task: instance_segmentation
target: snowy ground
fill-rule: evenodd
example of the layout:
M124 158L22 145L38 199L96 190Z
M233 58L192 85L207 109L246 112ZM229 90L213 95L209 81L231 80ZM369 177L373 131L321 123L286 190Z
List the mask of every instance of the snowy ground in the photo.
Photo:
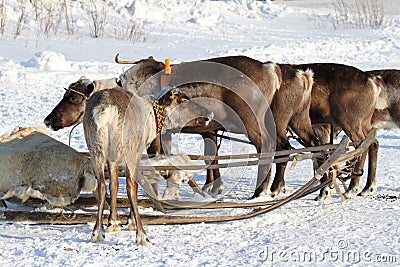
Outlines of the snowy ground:
M39 33L32 14L25 19L25 26L14 41L13 29L19 10L18 1L8 0L8 31L0 38L0 135L8 133L18 126L43 125L42 121L63 95L63 88L83 75L91 79L115 77L129 66L113 64L113 57L118 51L124 59L138 59L152 55L159 60L169 57L174 63L227 55L246 55L262 61L268 60L295 63L318 62L334 62L348 64L365 70L383 68L400 68L400 2L393 0L384 0L391 23L377 30L366 29L333 30L329 22L332 12L330 1L288 1L282 2L244 1L126 0L110 1L108 13L110 19L133 16L143 23L146 41L133 44L128 41L117 40L110 35L95 40L89 36L82 1L71 1L75 35L54 34L46 38ZM300 265L343 266L359 263L363 265L375 266L383 262L387 265L397 265L400 260L400 191L398 159L400 155L400 130L379 131L378 197L364 198L359 197L342 204L336 195L329 204L312 201L313 196L293 202L266 215L243 221L225 223L164 226L145 226L153 246L137 247L134 233L126 231L107 235L105 243L93 244L89 242L93 225L69 226L41 226L23 223L2 223L0 234L0 266L7 266L267 266L271 265L286 266ZM226 200L244 200L253 193L256 168L227 169L223 174L227 185ZM310 162L298 164L294 171L288 171L287 182L290 193L312 177ZM179 148L191 153L201 152L201 141L196 137L185 138L176 136ZM224 153L254 153L253 147L225 142L222 147ZM82 128L78 128L73 135L72 146L79 150L85 150ZM56 139L67 143L68 129L50 133ZM205 173L196 173L196 178L202 185Z

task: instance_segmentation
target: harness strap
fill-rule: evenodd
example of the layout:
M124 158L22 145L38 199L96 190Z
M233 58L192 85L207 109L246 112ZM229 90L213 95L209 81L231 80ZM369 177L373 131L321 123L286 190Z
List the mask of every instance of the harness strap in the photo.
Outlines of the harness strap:
M73 89L69 88L63 88L67 91L70 91L80 95L84 97L86 101L88 98L84 93L83 93Z

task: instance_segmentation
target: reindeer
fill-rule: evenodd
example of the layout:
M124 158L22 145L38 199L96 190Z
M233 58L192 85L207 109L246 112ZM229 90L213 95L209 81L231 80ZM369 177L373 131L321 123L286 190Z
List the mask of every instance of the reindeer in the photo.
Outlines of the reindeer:
M104 166L106 162L109 166L110 174L111 209L107 231L120 231L121 229L116 208L116 197L118 186L117 164L120 160L126 167L126 178L127 192L131 210L128 223L128 229L136 229L136 242L140 245L146 245L150 244L141 222L137 207L138 175L138 167L140 162L142 150L152 142L157 134L157 121L154 117L152 104L148 100L121 88L113 88L99 91L92 95L87 101L83 117L83 126L87 145L91 156L91 160L98 183L98 215L91 239L92 243L104 240L105 234L102 222L103 211L105 206L106 188L104 173ZM190 99L184 94L170 89L159 98L158 105L165 107L166 113L171 115L165 121L165 129L173 129L184 125L195 126L204 126L209 123L208 116L212 115L202 107L192 103L185 105L184 101ZM178 106L182 106L179 114L175 114L171 111ZM89 84L86 89L90 91L94 87Z
M195 173L193 171L189 171L167 170L163 171L149 170L140 171L140 175L145 176L153 186L161 181L166 181L167 185L164 191L162 198L164 200L179 200L179 190L180 184L192 181L194 177ZM141 164L143 166L153 166L157 165L166 166L186 166L191 164L191 160L189 156L184 153L174 155L165 155L158 154L151 158L146 159L142 159ZM154 190L156 194L159 190Z
M84 76L82 76L79 80L70 84L68 88L65 88L66 91L62 99L44 120L46 126L56 131L63 128L72 126L81 123L88 98L96 92L102 90L118 87L118 82L116 78L101 80L94 80L93 82ZM167 180L167 192L174 192L176 187L172 184L177 184L178 177L192 177L192 173L184 170L173 170L168 172L168 175L161 175ZM157 184L154 180L148 193L158 195L158 189ZM151 155L155 154L152 144L148 149L148 153ZM172 155L168 158L179 158L179 155ZM173 193L167 193L166 197L171 198ZM160 174L153 174L154 177L161 178ZM158 156L157 158L152 161L158 160ZM168 187L172 186L172 188L168 188Z
M245 134L256 148L259 153L272 151L275 140L270 136L274 136L274 129L269 132L265 128L273 128L273 119L269 110L269 106L275 93L279 89L281 80L279 66L271 62L263 63L244 56L234 56L209 59L202 61L186 62L172 66L172 73L167 84L173 87L182 87L191 99L209 99L208 103L203 102L215 115L213 121L206 127L186 127L182 129L184 133L200 133L205 141L204 155L216 155L216 134L218 130L228 131ZM120 81L123 87L129 90L135 90L150 76L164 69L164 64L150 57L136 62L123 62L135 64L120 76ZM207 170L207 180L203 189L213 195L220 195L224 189L218 168L213 170ZM268 166L259 166L258 179L259 186L266 178L269 170ZM216 159L206 163L217 164ZM264 191L264 187L257 192L258 194ZM153 81L156 83L161 81Z
M62 99L44 120L45 125L55 131L81 123L88 98L97 91L113 88L118 86L117 80L115 78L104 80L96 80L93 82L84 76L82 76L79 80L70 84L68 88L64 88L66 91Z
M377 70L367 71L366 73L376 76L380 76L382 79L385 85L383 93L386 103L381 103L383 108L379 109L375 109L371 122L373 126L379 129L389 129L397 127L400 127L400 70L392 69L387 69L383 70Z
M256 60L242 56L233 56L204 60L207 62L218 63L234 69L245 75L258 86L261 92L260 99L264 98L265 103L270 104L276 126L277 142L277 149L288 149L290 146L285 133L289 124L307 145L314 145L319 143L314 134L308 112L311 99L310 97L313 80L311 71L299 71L287 65L282 67L271 62L262 63ZM214 124L215 128L208 128L182 129L186 132L201 134L205 142L205 155L217 155L216 136L216 130L230 130L234 132L246 134L259 153L261 151L260 142L257 138L263 134L255 121L251 120L252 114L248 107L249 102L235 100L233 91L223 89L218 86L195 82L199 80L199 65L194 67L187 63L183 63L173 66L172 77L174 84L182 85L191 98L206 97L218 100L228 105L239 115L239 123L231 116L230 121L221 119L221 117L227 118L225 110L213 111L220 116L213 121L223 121L222 126ZM124 61L123 63L130 63L135 65L120 76L121 85L125 88L137 88L150 73L164 69L163 63L155 61L152 57L135 62ZM239 79L234 75L221 75L214 81L216 70L211 67L209 71L202 70L204 76L208 75L207 81L216 84L228 84L240 91L239 96L247 96L252 94L251 84L243 82L244 78ZM213 192L221 193L223 187L218 168L207 172L207 179L204 189ZM256 197L269 191L268 187L270 171L266 172L259 168L258 179L259 183L252 197ZM276 175L283 175L286 164L280 164ZM241 130L232 126L240 126L242 122L244 126ZM251 103L256 107L258 103ZM211 161L212 165L218 161ZM117 56L115 61L120 62ZM181 81L183 76L186 81ZM207 138L212 142L206 142ZM213 189L210 188L213 183Z
M277 150L288 150L291 148L287 135L288 126L298 135L303 146L311 146L318 145L319 141L312 128L311 121L309 115L309 111L311 100L311 91L313 84L313 73L310 69L304 70L298 70L286 64L279 64L282 75L282 82L279 90L275 95L271 104L271 109L275 120L277 139ZM287 163L276 163L276 171L274 180L271 186L270 193L271 197L275 197L285 192L286 188L284 180L284 175Z
M310 68L314 73L314 83L311 96L310 117L313 124L331 124L338 128L342 129L349 138L356 143L364 139L373 128L371 120L375 111L380 110L384 108L383 90L385 86L380 77L366 73L354 67L340 64L330 63L315 63L309 64L291 65L292 67L305 70ZM375 190L372 186L375 179L375 171L370 168L368 175L368 181L366 186L361 193L363 195ZM357 194L359 177L351 180L350 186L345 193L346 198L352 198ZM362 175L362 171L367 153L364 153L356 165L353 176L357 176ZM321 190L318 200L326 200L330 195L329 187ZM373 157L377 152L377 144L372 144L369 149L369 154Z
M382 129L386 130L400 126L400 70L390 69L385 70L377 70L367 71L365 72L373 77L380 76L384 84L381 84L382 91L371 119L371 124L373 128ZM364 196L368 196L373 195L376 191L376 176L377 156L379 145L378 139L376 140L369 152L368 157L368 176L366 184L363 190L357 195ZM342 129L339 127L333 127L333 133L331 133L331 127L323 126L319 128L319 132L323 131L325 134L321 136L325 143L330 142L331 136L335 136ZM359 186L360 176L351 176L354 189Z

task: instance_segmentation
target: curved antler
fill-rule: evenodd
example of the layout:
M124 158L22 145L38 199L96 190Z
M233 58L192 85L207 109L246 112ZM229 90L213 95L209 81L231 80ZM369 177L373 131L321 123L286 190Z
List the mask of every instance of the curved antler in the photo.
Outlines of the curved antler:
M136 64L136 62L134 61L130 61L120 60L119 57L119 53L117 53L115 57L115 62L119 64Z

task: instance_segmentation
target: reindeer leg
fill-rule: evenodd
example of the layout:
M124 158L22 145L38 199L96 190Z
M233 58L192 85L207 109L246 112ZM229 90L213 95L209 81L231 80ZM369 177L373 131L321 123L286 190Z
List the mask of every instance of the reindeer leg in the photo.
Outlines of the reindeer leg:
M207 169L207 177L205 185L203 187L203 191L213 196L217 196L223 194L224 190L223 182L220 174L219 169ZM215 133L206 133L202 135L204 142L204 154L208 156L218 156L217 142L217 138ZM205 162L207 165L212 164L216 164L219 162L216 160L206 160Z
M206 181L202 189L203 191L204 192L210 195L211 195L212 186L214 181L214 178L213 173L211 169L207 169L206 172ZM203 134L202 136L204 143L204 155L209 156L211 152L210 146L212 146L208 143L210 142L208 135L209 136L208 134ZM205 160L205 164L208 165L212 162L208 160Z
M117 211L117 194L119 185L118 180L118 163L114 162L108 162L109 169L110 173L110 186L109 184L111 199L111 203L110 214L106 231L109 232L116 232L121 231L121 227Z
M276 171L275 175L274 180L271 186L271 197L277 197L282 194L286 192L286 186L284 178L285 170L286 170L287 162L283 162L285 163L277 163L276 166ZM284 128L281 132L277 132L277 149L280 150L290 150L291 148L289 141L286 135L286 128Z
M165 133L161 135L161 154L169 155L171 154L172 142L172 134L170 133Z
M373 195L376 191L376 175L377 161L379 145L378 140L376 140L376 142L372 144L369 148L368 157L368 173L366 186L364 188L359 194L361 196L368 196Z
M268 186L270 182L271 176L271 170L269 170L266 176L264 175L264 171L259 167L262 165L259 165L258 168L258 174L257 183L260 181L261 181L259 185L257 184L255 191L253 195L249 198L252 199L265 195L269 194L269 191ZM259 177L265 177L265 178L260 179Z
M284 179L284 175L287 164L288 163L277 163L276 166L276 171L275 175L274 180L271 186L271 197L276 198L274 197L278 197L286 192L286 184Z
M359 187L360 179L362 175L362 173L360 174L357 173L353 175L352 176L349 187L348 188L344 194L344 196L348 199L354 198L357 194ZM358 162L356 163L355 167L355 171L358 172L359 170L363 170L366 159L368 152L369 151L365 151L362 155Z
M143 227L141 222L140 215L138 210L137 199L138 185L133 176L132 175L131 171L127 168L126 167L127 177L127 190L128 198L130 203L131 209L129 221L129 225L128 226L133 223L133 219L135 221L136 227L136 243L139 245L149 245L151 244ZM137 178L138 172L136 168L133 172L136 176Z
M91 239L89 240L92 242L97 242L104 241L105 237L105 234L102 222L103 213L106 200L106 186L104 172L104 160L96 159L98 160L92 159L94 170L97 180L98 186L97 190L98 190L97 194L99 198L98 201L98 210L96 222L93 230Z
M334 188L334 187L329 184L328 185L321 189L319 195L314 199L317 201L326 202L330 201ZM322 183L326 181L331 177L327 176L331 174L324 174L324 175L321 180L321 184ZM321 165L320 163L319 165Z
M262 165L261 162L258 166L257 181L256 188L253 195L250 199L252 199L263 195L267 195L270 194L269 187L271 175L271 165L267 163L263 163ZM251 141L255 146L257 150L257 153L264 153L268 151L272 151L272 149L267 147L273 142L268 143L268 140L263 142L262 143L260 136L256 134L255 135L249 134L249 138ZM273 159L260 157L260 161L266 161L271 160ZM264 148L262 150L262 146L263 144Z
M223 181L221 177L219 169L211 169L212 173L214 182L213 183L213 187L211 191L211 194L215 197L221 196L224 192L224 188ZM213 143L208 145L211 145L209 146L210 151L209 153L213 155L218 156L218 151L217 138L216 133L213 134L209 136L209 137ZM218 164L218 160L213 160L211 163L212 165L217 164Z

